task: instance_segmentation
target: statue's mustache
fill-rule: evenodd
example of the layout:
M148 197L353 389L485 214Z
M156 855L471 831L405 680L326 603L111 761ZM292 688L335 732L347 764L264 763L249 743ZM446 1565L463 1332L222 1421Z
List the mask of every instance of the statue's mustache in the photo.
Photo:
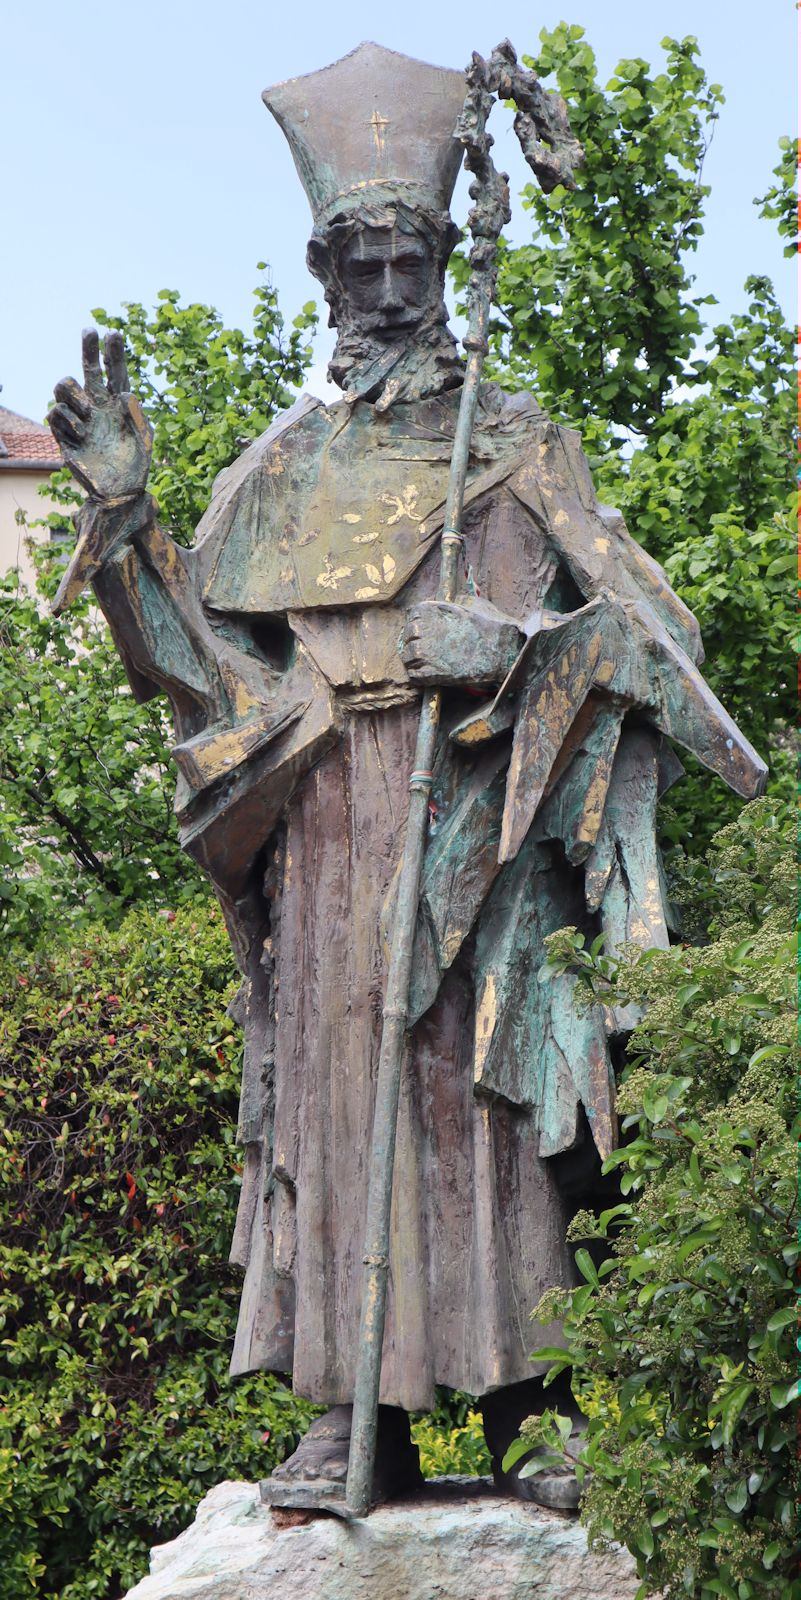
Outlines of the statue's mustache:
M392 396L392 400L418 399L454 386L461 378L462 366L453 336L447 324L447 310L442 302L435 310L427 309L411 323L394 327L372 327L364 317L355 318L341 329L329 368L329 377L341 387L349 398L374 400L380 409L382 395Z

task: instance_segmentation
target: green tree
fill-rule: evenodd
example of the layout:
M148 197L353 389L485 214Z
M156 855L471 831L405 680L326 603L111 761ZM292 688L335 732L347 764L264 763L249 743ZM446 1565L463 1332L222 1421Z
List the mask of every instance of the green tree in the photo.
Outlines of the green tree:
M621 507L633 535L665 566L671 582L698 618L707 648L707 680L773 767L773 783L786 793L791 780L787 733L794 716L792 574L794 338L767 278L747 278L745 310L706 330L703 319L715 296L696 292L688 263L703 230L703 163L724 98L718 85L709 84L697 59L696 39L664 40L665 70L655 73L640 59L621 61L606 89L598 82L595 56L580 27L564 24L540 34L540 51L526 61L566 99L571 125L587 152L575 192L557 188L549 197L532 184L523 194L533 227L532 242L502 251L491 365L504 384L534 389L555 419L581 430L602 499ZM738 801L695 769L666 809L665 834L702 848L722 819L735 815ZM795 236L795 144L785 139L774 183L758 204L786 240ZM464 287L465 262L456 259L456 287Z
M673 585L699 619L706 651L705 675L731 713L774 766L774 778L783 785L789 777L776 742L794 722L795 702L792 638L794 628L792 519L795 513L792 425L793 338L766 278L748 278L746 310L714 328L703 358L697 357L690 391L672 399L646 440L625 463L609 460L599 475L603 495L618 502L631 528L664 566ZM708 821L721 820L722 788L715 786ZM691 804L705 806L697 783L691 789ZM685 816L691 815L689 795L682 804Z
M178 542L191 544L196 526L207 506L215 476L241 453L243 448L266 429L275 414L292 403L312 358L310 339L318 321L313 301L306 304L286 334L275 290L265 281L256 288L252 332L226 328L214 308L196 303L181 307L177 291L162 290L152 314L136 301L124 304L124 315L112 316L99 307L91 314L100 327L120 330L124 335L132 390L139 396L155 431L149 488L157 500L162 518Z
M666 69L654 76L644 59L622 60L605 91L598 82L595 56L580 27L563 23L540 34L540 51L525 60L547 84L554 81L567 104L571 127L586 152L573 192L558 186L549 196L532 183L521 196L533 224L533 242L502 252L492 350L505 382L534 389L553 415L574 425L588 424L591 441L599 427L645 433L661 414L673 384L683 376L702 327L701 308L711 297L693 296L685 256L696 247L703 230L702 205L708 190L701 182L704 159L723 97L720 85L709 84L697 60L697 41L665 39Z
M5 938L30 945L71 923L100 916L113 925L133 903L169 906L205 893L203 877L179 849L172 810L168 720L160 699L139 706L132 697L104 621L83 600L63 622L51 618L39 600L20 589L14 572L0 582L0 914ZM53 589L47 569L42 572L44 590Z
M796 187L800 151L799 142L785 137L778 142L782 153L779 165L774 171L775 182L761 199L754 202L762 207L761 214L777 220L779 234L787 240L783 252L786 257L794 258L798 252L799 217Z
M71 534L66 511L76 496L65 471L55 477L66 513L50 516L51 542L40 557L39 599L25 595L14 572L0 583L0 916L6 936L30 943L52 934L54 925L101 917L113 926L133 903L167 907L205 894L205 879L179 850L172 810L174 775L169 755L171 733L164 701L136 704L104 623L84 597L66 618L53 620L42 603L53 594ZM312 355L308 337L316 322L313 305L306 306L286 337L274 290L264 283L257 288L253 332L226 329L215 309L197 304L181 307L177 293L163 290L153 315L131 302L121 318L93 313L103 327L120 327L125 334L132 384L143 400L155 431L152 487L164 520L180 543L189 543L216 477L292 398Z

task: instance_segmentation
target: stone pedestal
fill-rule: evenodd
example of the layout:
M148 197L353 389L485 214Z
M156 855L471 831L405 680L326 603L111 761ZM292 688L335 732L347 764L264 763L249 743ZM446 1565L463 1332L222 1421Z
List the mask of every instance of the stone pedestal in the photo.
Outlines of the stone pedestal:
M226 1481L211 1491L199 1506L195 1522L177 1539L152 1551L150 1574L128 1593L127 1600L632 1600L638 1587L631 1558L620 1549L602 1555L588 1552L585 1534L574 1516L550 1512L502 1497L485 1480L443 1479L430 1484L416 1497L377 1510L364 1520L350 1524L324 1514L301 1522L262 1506L256 1485Z

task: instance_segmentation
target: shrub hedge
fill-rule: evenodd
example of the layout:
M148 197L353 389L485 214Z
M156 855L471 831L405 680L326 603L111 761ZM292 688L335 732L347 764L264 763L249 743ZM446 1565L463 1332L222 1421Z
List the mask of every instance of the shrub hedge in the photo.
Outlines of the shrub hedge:
M274 1377L260 1375L229 1383L227 1369L239 1293L237 1275L225 1265L237 1192L238 1164L234 1140L241 1045L224 1012L233 987L230 948L215 906L131 915L116 933L103 929L45 955L1 959L0 1084L4 1126L0 1146L0 1588L5 1600L87 1600L119 1594L144 1573L148 1544L171 1537L187 1524L203 1492L226 1476L258 1477L292 1448L313 1412Z
M578 973L592 994L648 1006L633 1036L620 1097L624 1142L605 1167L619 1172L622 1199L596 1219L584 1211L571 1228L582 1285L572 1292L550 1291L538 1310L544 1321L564 1316L565 1350L553 1349L549 1378L572 1367L574 1391L589 1419L583 1467L588 1473L582 1515L594 1542L622 1541L636 1557L644 1595L659 1593L669 1600L792 1600L801 1595L796 1508L801 1484L793 1401L798 1395L796 1339L799 1330L796 1156L798 1127L792 937L795 887L792 819L767 800L755 802L716 836L705 872L697 862L687 879L696 918L708 921L711 942L609 960L568 929L552 938L551 960ZM562 1451L556 1414L524 1427L524 1447L540 1441Z

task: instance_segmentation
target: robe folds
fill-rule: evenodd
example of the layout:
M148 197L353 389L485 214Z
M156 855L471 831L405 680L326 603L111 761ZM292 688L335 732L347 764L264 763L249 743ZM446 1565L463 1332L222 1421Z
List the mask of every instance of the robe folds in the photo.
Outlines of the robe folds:
M359 1316L368 1160L386 964L380 917L400 848L418 712L414 705L350 714L341 743L320 762L290 805L281 853L282 882L275 928L275 1094L271 1173L262 1156L250 1171L259 1197L252 1209L243 1258L255 1281L245 1287L233 1368L291 1371L298 1392L328 1404L352 1400ZM568 1214L547 1161L539 1155L537 1124L528 1112L499 1097L474 1094L475 987L469 962L455 962L431 1006L410 1035L403 1071L393 1199L389 1298L381 1400L413 1409L432 1405L435 1382L477 1393L530 1376L531 1309L548 1285L570 1281L570 1256L564 1240ZM252 1205L244 1189L243 1212Z
M420 698L410 686L398 650L406 606L437 594L439 533L455 405L448 397L414 412L412 437L377 450L372 408L360 406L352 423L368 437L340 461L326 436L322 466L305 488L316 538L304 543L303 490L294 479L291 549L265 549L262 518L286 519L276 501L282 475L236 466L216 497L198 548L207 604L227 614L286 606L293 634L343 708L342 736L305 777L285 806L270 872L275 889L269 950L275 1015L269 1129L250 1144L234 1255L247 1270L232 1369L290 1371L297 1391L327 1405L352 1400L359 1318L367 1175L394 876L401 854ZM519 859L500 872L497 850L509 740L479 759L444 743L438 760L412 991L413 1018L403 1073L393 1198L388 1308L381 1381L381 1401L413 1409L432 1405L437 1382L479 1394L532 1376L529 1349L559 1334L532 1328L530 1314L546 1287L572 1282L572 1255L564 1239L570 1213L549 1158L582 1138L582 1113L611 1115L611 1079L603 1014L572 1020L564 980L541 978L545 935L569 922L596 933L601 921L585 907L582 870L569 862L558 838L531 838ZM530 401L502 402L491 391L478 438L464 527L472 584L521 628L546 605L562 611L582 603L583 593L565 556L508 481L550 426ZM652 827L657 778L656 739L647 734L644 831ZM361 568L326 530L335 516L366 543L352 544ZM356 597L390 572L393 592L379 604ZM445 710L451 722L477 702L451 692ZM552 429L550 447L587 520ZM385 490L357 493L353 477L362 470ZM587 537L576 570L602 555ZM694 625L675 601L676 617L690 639ZM326 434L331 422L312 413L310 424ZM277 441L285 459L291 452L291 433ZM596 1069L595 1093L585 1080L591 1059ZM609 532L599 515L595 540ZM667 939L659 917L654 942Z
M438 547L458 398L453 392L378 414L365 401L327 408L306 397L219 478L192 552L168 551L157 529L95 585L139 696L167 688L177 721L181 838L215 882L244 979L236 1012L246 1035L239 1131L245 1162L232 1256L245 1273L231 1372L265 1369L290 1374L296 1391L325 1405L352 1401L358 1334L368 1164L395 876L401 859L420 699L399 654L406 608L437 595ZM471 745L477 700L469 688L445 691L417 927L394 1178L388 1307L380 1399L410 1409L430 1407L437 1383L479 1394L532 1376L531 1346L558 1340L558 1330L534 1330L529 1315L546 1288L572 1282L572 1255L565 1238L571 1210L555 1158L591 1140L604 1156L616 1138L609 1036L632 1020L576 1003L573 980L546 967L546 936L566 924L610 943L668 944L654 823L657 792L682 769L657 731L607 677L583 693L581 714L543 769L535 813L518 822L513 851L500 848L517 754L509 721ZM693 683L702 654L697 626L657 565L632 541L618 513L598 505L576 435L555 427L531 400L484 385L474 434L464 516L465 580L532 641L543 619L587 608L587 636L610 596L651 619L660 650L676 653Z

